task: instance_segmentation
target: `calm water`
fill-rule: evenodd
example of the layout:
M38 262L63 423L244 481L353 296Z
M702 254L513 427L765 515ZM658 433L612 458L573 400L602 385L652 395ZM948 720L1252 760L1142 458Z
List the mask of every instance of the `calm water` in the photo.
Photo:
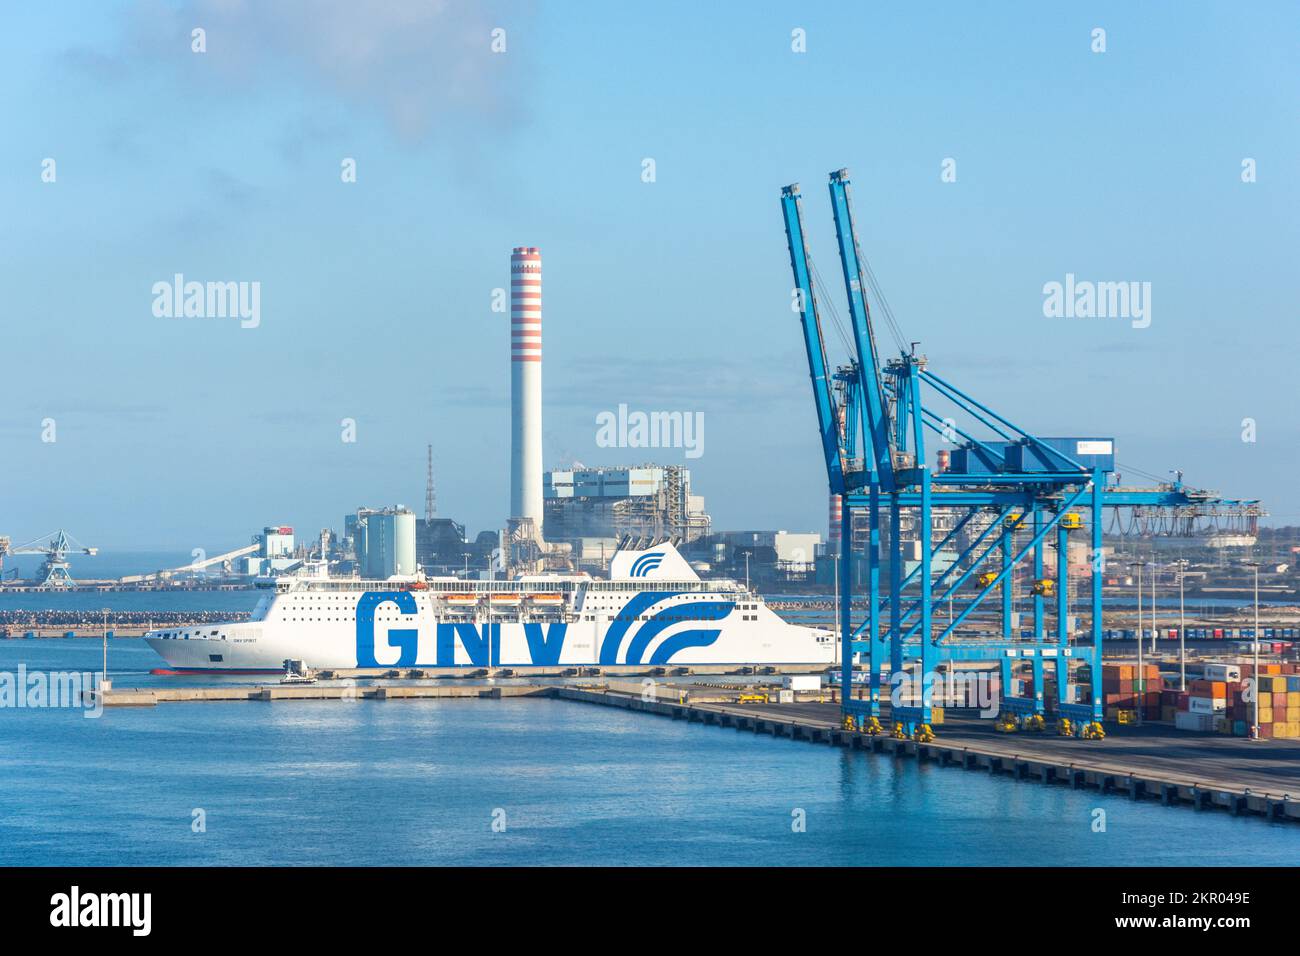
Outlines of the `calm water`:
M170 704L148 709L122 709L88 720L77 711L0 709L0 864L904 864L1295 864L1300 858L1300 828L1128 801L725 729L707 727L577 703L528 700ZM98 642L51 640L0 643L0 671L14 671L19 662L48 669L97 668ZM154 664L150 652L137 643L119 640L111 651L119 687ZM1092 810L1107 811L1107 833L1091 832ZM190 831L195 808L206 811L206 833ZM806 833L791 832L794 809L806 812ZM493 813L504 810L505 832L492 832Z
M264 592L249 589L230 591L181 591L159 592L141 591L95 592L74 591L66 592L40 591L0 593L0 610L50 610L96 612L106 608L111 612L193 611L250 612Z

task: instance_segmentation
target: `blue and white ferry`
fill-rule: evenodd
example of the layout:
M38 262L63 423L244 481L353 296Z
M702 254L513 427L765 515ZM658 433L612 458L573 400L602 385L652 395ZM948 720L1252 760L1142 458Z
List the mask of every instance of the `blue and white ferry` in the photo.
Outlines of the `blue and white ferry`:
M310 669L669 665L724 669L742 665L817 665L834 663L835 651L833 632L788 623L767 607L762 597L733 580L702 580L670 543L646 549L621 551L612 558L608 580L582 574L525 576L502 582L421 576L380 581L345 578L284 576L260 583L266 590L248 621L166 628L149 631L144 640L162 656L170 672L280 673L286 660L300 660Z

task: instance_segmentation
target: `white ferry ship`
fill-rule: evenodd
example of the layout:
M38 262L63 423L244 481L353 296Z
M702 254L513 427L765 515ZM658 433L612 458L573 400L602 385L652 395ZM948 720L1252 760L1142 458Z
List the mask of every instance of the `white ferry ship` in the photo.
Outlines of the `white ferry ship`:
M174 672L280 673L286 660L300 660L307 668L401 668L672 665L707 666L831 664L836 655L831 631L789 624L768 608L761 597L732 580L703 581L670 543L643 550L620 552L613 557L608 581L584 574L527 576L505 582L429 577L369 581L352 578L282 577L263 582L266 591L248 621L151 630L144 637Z

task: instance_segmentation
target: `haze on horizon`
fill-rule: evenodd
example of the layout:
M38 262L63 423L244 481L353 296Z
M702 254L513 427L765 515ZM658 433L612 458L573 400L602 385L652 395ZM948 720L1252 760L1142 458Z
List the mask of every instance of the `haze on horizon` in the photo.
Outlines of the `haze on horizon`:
M423 512L425 442L434 443L439 512L477 532L502 526L509 503L509 314L492 310L494 289L508 289L511 247L540 246L545 261L544 466L682 462L720 529L826 530L826 490L777 197L783 184L801 182L814 259L845 314L825 182L830 169L851 168L862 245L903 329L939 374L1040 435L1114 435L1125 479L1182 469L1189 484L1264 502L1274 524L1300 524L1295 403L1297 198L1297 21L1291 4L1166 3L1049 10L1036 3L833 11L777 2L736 11L671 1L652 11L588 3L442 5L183 1L6 9L0 73L10 94L0 172L6 295L0 532L21 542L61 527L100 549L190 551L238 546L264 524L292 524L307 539L359 505L404 504ZM260 283L260 322L155 317L151 287L179 273L192 280ZM1151 322L1045 317L1043 286L1066 279L1151 282ZM627 407L704 414L703 453L600 447L597 416ZM206 30L206 52L191 51L192 28ZM1089 49L1097 27L1106 29L1106 52ZM356 421L356 442L341 441L343 419ZM356 182L341 181L344 160L355 159ZM792 51L793 30L804 30L807 52Z

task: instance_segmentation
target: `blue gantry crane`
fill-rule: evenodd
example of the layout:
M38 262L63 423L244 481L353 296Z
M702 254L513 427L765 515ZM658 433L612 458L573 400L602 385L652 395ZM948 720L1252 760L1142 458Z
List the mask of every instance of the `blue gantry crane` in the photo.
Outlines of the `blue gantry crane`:
M893 735L931 740L935 674L955 672L961 662L998 662L1001 719L1043 723L1048 675L1054 676L1059 732L1102 737L1103 509L1169 510L1185 521L1199 514L1259 515L1259 502L1228 499L1175 482L1149 487L1121 487L1116 483L1114 441L1107 437L1038 437L931 371L925 358L895 332L900 354L884 361L877 343L866 291L876 283L856 238L848 170L840 168L829 176L829 193L848 308L850 362L833 369L828 361L817 292L827 295L808 253L799 185L784 187L781 200L794 281L794 308L800 315L830 492L842 498L838 573L844 726L879 734L884 673L897 688L889 713ZM1086 631L1072 628L1068 551L1071 536L1085 538L1091 567ZM852 622L855 512L867 514L865 541L867 615L856 628ZM1012 607L1017 569L1029 569L1032 628L1021 630ZM926 433L938 434L949 450L945 469L927 455ZM986 603L998 625L993 632L963 625ZM852 693L855 658L865 666L865 697ZM1028 692L1012 694L1012 675L1026 669ZM1045 555L1053 538L1056 550L1054 577L1045 577ZM952 523L936 545L936 512ZM904 526L916 541L910 561L904 550ZM947 620L936 621L935 608L950 607ZM952 556L936 563L936 552Z
M12 546L9 536L0 536L0 580L3 580L3 560L6 555L42 555L45 559L32 579L31 584L41 589L58 589L75 587L75 582L69 572L70 564L67 556L74 551L86 555L96 555L99 549L82 545L65 530L61 529L16 547Z

